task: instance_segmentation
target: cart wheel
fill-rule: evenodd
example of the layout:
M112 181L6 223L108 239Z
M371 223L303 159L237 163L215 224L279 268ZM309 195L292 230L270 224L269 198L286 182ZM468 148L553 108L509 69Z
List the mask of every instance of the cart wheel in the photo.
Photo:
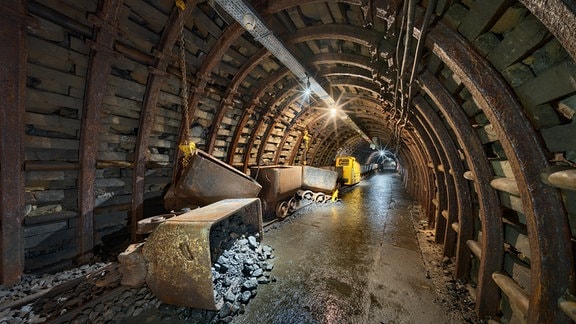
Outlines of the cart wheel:
M305 191L303 190L298 190L295 195L295 198L299 200L304 199L304 196L303 198Z
M312 200L313 198L313 192L309 190L306 190L302 195L303 198L308 200Z
M284 219L288 214L288 209L289 209L287 201L282 201L278 203L276 207L276 214L277 218L282 219Z
M293 197L288 201L288 213L292 213L296 210L297 204L297 199Z
M324 203L328 203L331 202L332 197L330 196L332 195L326 195L325 193L324 197L325 201L324 199Z
M324 203L326 199L325 195L322 193L320 193L316 196L315 201L315 202L320 203Z

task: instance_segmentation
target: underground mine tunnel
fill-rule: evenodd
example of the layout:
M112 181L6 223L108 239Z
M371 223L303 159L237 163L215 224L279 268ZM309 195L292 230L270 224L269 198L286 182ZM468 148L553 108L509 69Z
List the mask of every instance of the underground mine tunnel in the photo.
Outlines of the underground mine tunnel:
M0 321L8 323L52 321L78 323L92 322L381 323L459 322L526 323L569 323L576 319L574 251L576 224L576 3L571 0L207 0L3 0L0 5L0 88L2 93L0 153Z

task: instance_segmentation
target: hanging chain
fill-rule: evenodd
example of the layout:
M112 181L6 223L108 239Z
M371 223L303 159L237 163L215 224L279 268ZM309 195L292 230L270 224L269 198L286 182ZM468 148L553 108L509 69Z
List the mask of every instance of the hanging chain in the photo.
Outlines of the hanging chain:
M180 36L179 40L181 77L181 98L182 102L183 124L184 129L183 136L179 144L179 148L183 155L181 161L180 160L182 168L186 169L191 159L196 148L195 143L192 142L190 133L189 98L189 94L187 82L186 56L185 39L184 29L185 25L185 17L184 13L185 7L185 2L182 0L176 0L175 3L179 9L180 21L179 28Z
M180 37L179 41L180 55L181 81L181 95L183 111L184 138L186 142L190 137L190 129L188 99L187 73L186 64L186 58L185 39L184 30L185 20L182 8L180 11L181 18L180 16Z

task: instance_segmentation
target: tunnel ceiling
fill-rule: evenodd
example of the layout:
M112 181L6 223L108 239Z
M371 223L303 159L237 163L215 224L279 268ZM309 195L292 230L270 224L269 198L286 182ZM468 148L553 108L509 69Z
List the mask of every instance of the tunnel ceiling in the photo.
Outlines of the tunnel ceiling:
M258 16L305 68L311 77L319 83L337 103L339 108L378 146L371 148L370 143L340 118L331 114L328 106L317 96L306 97L303 93L308 80L298 79L217 4L212 2L200 2L194 10L193 19L187 20L185 33L188 64L198 78L206 77L208 81L204 87L195 86L199 104L197 109L214 111L218 119L231 113L230 109L242 110L238 117L238 124L230 140L220 129L222 123L214 120L204 138L195 138L197 144L211 153L226 151L228 163L245 168L258 163L303 163L302 134L306 128L311 137L306 162L316 165L332 165L336 155L352 154L365 163L374 149L399 147L394 128L399 116L392 113L396 66L393 58L400 27L401 3L391 1L376 1L364 4L358 1L329 2L315 1L272 1L251 3ZM212 95L221 100L210 102ZM219 137L226 141L215 141Z
M386 149L396 156L413 145L415 116L412 101L415 96L425 95L416 77L424 67L451 82L457 83L452 91L467 91L458 78L425 44L422 34L433 28L455 28L460 22L460 15L469 7L474 11L473 1L452 6L447 2L393 1L252 1L250 9L282 43L318 84L336 101L339 111L335 116L319 95L305 96L308 80L299 78L276 57L257 40L214 1L189 1L179 10L171 0L151 2L143 7L129 1L119 14L131 23L121 27L121 40L113 46L128 59L113 60L111 73L119 78L145 83L145 73L137 62L146 62L169 73L156 75L156 83L149 83L145 93L153 93L142 99L152 109L158 101L172 113L162 117L170 126L171 120L181 120L191 126L178 131L177 143L188 136L198 147L238 168L245 169L258 164L292 164L333 165L336 155L354 155L365 164L377 149ZM512 29L528 11L510 3L501 3L491 6L491 25L501 17L503 28ZM44 6L33 1L31 11L53 20L58 17L57 13L46 14ZM151 134L152 119L139 127L139 135ZM555 31L560 37L571 32L560 26ZM90 35L90 30L79 28L78 32ZM142 141L139 154L142 158L145 146ZM573 46L570 40L565 45L570 50ZM131 99L135 94L120 94ZM310 138L303 138L306 130ZM170 134L175 130L163 129Z

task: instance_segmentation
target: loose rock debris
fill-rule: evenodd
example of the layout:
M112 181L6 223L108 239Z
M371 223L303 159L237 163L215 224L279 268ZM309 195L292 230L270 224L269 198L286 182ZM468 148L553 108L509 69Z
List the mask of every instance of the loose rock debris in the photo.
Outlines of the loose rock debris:
M267 261L275 258L272 253L273 249L267 245L262 245L257 241L258 233L253 236L242 237L234 243L231 248L223 252L217 260L212 269L212 274L214 282L214 293L216 304L223 302L223 306L217 316L216 320L221 320L227 322L231 320L231 316L244 312L244 306L257 294L257 288L259 284L266 284L277 279L268 274L273 268L273 264Z
M450 317L456 322L465 323L485 323L485 321L479 320L474 312L475 304L474 299L470 293L469 289L473 288L472 283L467 283L454 278L455 266L451 258L446 257L442 257L442 246L435 243L433 230L427 228L428 222L420 218L421 210L418 206L413 206L411 212L424 264L426 271L426 278L431 279L435 286L435 290L438 297L437 303L442 305L448 312Z
M146 317L146 312L157 313L161 322L186 322L219 323L230 322L234 316L244 313L244 308L256 294L258 285L277 281L270 273L274 266L271 262L274 258L272 247L258 242L259 234L246 237L242 236L228 249L224 250L212 268L215 298L222 303L221 311L211 311L164 304L146 286L131 288L120 285L121 276L119 272L117 263L87 265L69 271L39 276L25 276L19 284L12 287L0 287L0 323L40 323L55 320L61 323L124 323L140 316Z

